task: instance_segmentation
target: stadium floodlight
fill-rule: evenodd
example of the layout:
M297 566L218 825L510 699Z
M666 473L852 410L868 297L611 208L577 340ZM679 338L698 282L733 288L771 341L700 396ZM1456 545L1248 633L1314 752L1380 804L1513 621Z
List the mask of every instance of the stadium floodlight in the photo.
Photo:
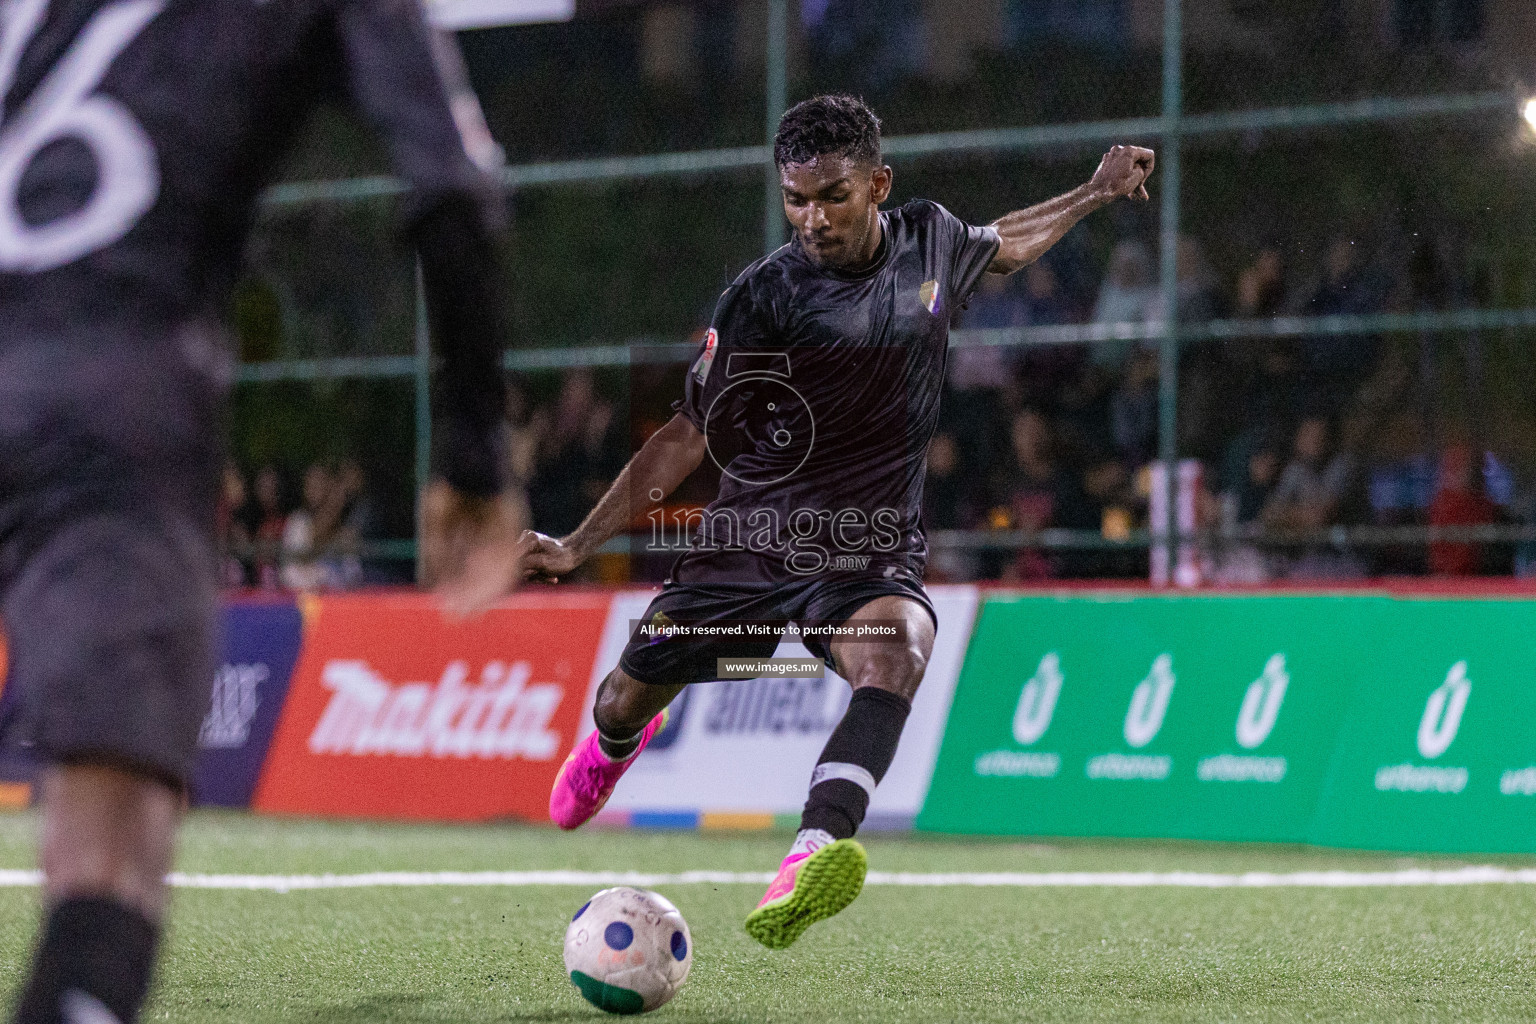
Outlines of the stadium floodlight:
M440 28L453 31L492 27L570 21L575 15L575 0L427 0L427 8L432 22Z
M1525 101L1522 109L1523 117L1532 130L1536 132L1536 96Z

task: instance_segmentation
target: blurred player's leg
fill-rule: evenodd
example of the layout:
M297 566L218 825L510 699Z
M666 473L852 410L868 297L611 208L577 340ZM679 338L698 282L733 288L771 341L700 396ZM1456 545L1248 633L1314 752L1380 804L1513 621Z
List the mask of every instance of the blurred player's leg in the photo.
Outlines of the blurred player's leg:
M685 685L642 684L617 667L601 684L593 710L595 730L578 743L562 767L551 792L550 816L562 829L575 829L598 813L636 757L667 722L667 707Z
M103 1024L133 1020L147 993L158 944L165 891L164 878L171 865L181 796L164 784L121 769L98 765L73 765L49 769L44 776L42 854L47 912L31 975L16 1011L17 1022L63 1022L67 1024Z
M207 339L192 335L166 343L147 340L116 344L100 339L0 348L0 588L11 656L11 681L24 703L24 721L45 768L42 789L46 913L31 973L15 1012L19 1024L132 1024L150 985L179 808L189 782L212 681L216 606L213 512L221 454L218 425L223 388Z
M747 918L746 931L769 948L786 948L813 923L834 915L854 900L862 889L866 868L865 852L853 838L863 821L874 790L889 768L933 647L934 621L928 609L911 597L883 596L860 607L848 620L902 621L906 629L903 643L834 642L831 652L839 669L855 688L849 707L825 746L814 771L797 838L757 909Z

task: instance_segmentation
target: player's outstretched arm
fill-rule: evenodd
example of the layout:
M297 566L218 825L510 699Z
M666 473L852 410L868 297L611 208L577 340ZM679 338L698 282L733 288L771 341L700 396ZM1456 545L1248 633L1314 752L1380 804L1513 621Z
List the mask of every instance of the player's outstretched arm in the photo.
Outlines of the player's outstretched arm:
M504 491L504 439L501 347L507 334L500 249L505 218L499 180L501 154L488 132L453 41L428 26L421 5L384 0L338 0L335 29L343 51L349 92L388 146L396 170L411 188L406 213L408 233L419 258L435 350L442 360L433 397L434 482L423 496L421 531L423 582L436 590L449 614L466 615L485 609L522 581L520 537L528 520L521 504Z
M528 577L552 582L572 572L608 540L628 528L637 516L665 499L699 466L706 452L706 438L685 416L678 414L648 439L633 457L584 521L569 536L557 539L530 531L524 535L524 571Z
M1067 193L1027 209L1008 214L991 225L998 233L1000 242L997 254L987 269L990 273L1009 274L1035 262L1085 216L1118 199L1147 200L1148 196L1145 183L1152 173L1155 159L1153 151L1142 147L1116 145L1105 155L1090 181Z

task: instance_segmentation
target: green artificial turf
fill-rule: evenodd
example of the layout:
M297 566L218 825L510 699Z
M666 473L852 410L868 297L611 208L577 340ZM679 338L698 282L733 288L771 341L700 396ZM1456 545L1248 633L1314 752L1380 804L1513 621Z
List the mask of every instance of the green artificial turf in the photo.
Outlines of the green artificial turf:
M757 886L696 884L661 887L689 920L696 949L692 977L656 1019L683 1022L1167 1021L1528 1021L1536 1019L1536 886L1264 890L912 888L872 886L842 915L817 925L788 952L768 952L746 936L740 924L761 893ZM590 893L575 887L364 889L282 892L177 891L165 963L145 1020L200 1022L552 1022L601 1020L566 979L560 940L571 914ZM511 870L543 868L772 871L787 845L787 835L597 832L570 834L521 826L437 827L287 821L202 813L190 818L178 867L189 872L308 874L394 870ZM1019 842L864 836L873 871L1354 870L1496 862L1530 865L1511 858L1421 859L1291 848L1109 841ZM15 986L31 940L38 900L32 889L0 889L0 985ZM0 867L32 866L30 815L0 816Z

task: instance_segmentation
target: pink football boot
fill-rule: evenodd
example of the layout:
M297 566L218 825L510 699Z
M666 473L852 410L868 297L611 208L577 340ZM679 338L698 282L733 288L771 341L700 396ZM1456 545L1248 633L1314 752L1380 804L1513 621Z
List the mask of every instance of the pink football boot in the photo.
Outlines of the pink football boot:
M783 859L778 873L757 907L745 921L747 933L770 949L782 949L791 946L810 925L837 914L855 899L862 889L867 871L867 855L861 844L852 839L840 839L806 853L793 853Z
M549 806L551 819L563 830L572 830L584 824L600 811L611 795L618 781L654 736L667 724L669 710L664 708L642 731L639 744L634 754L622 761L614 762L600 749L597 730L592 731L577 745L560 769L551 792Z

